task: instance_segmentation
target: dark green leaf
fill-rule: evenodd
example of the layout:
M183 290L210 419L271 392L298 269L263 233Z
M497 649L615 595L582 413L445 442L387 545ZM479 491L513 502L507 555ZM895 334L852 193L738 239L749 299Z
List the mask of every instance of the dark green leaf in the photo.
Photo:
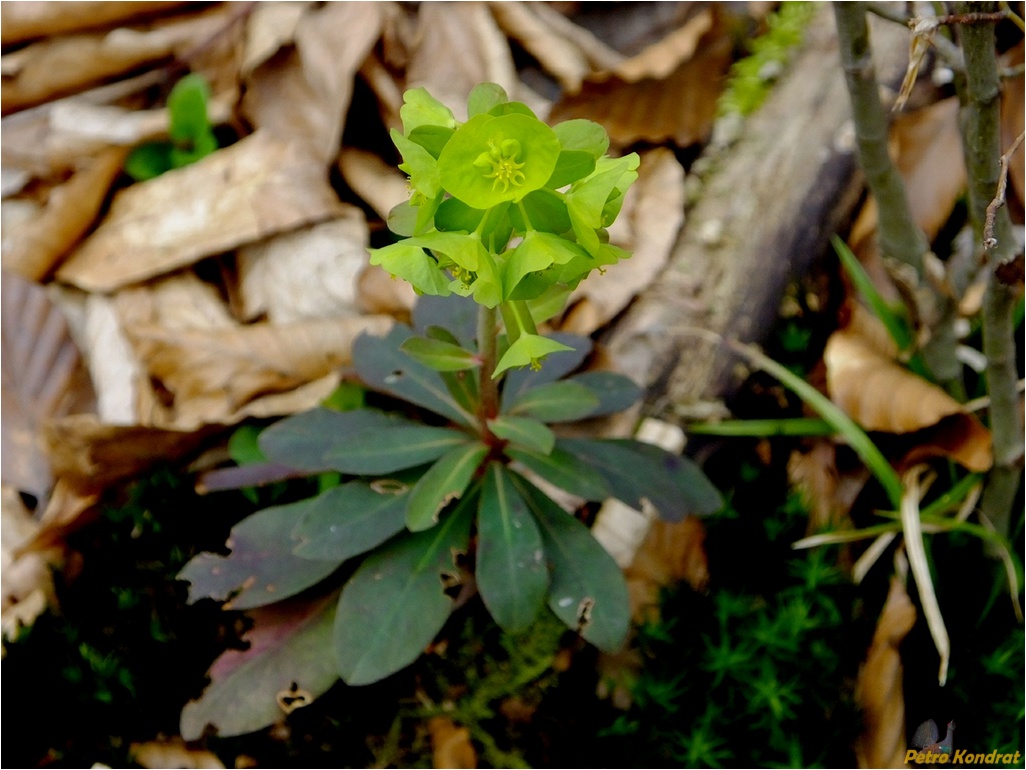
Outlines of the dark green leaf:
M599 406L599 398L583 384L567 380L546 383L529 389L520 395L508 408L508 414L527 416L545 422L561 422L577 420L593 413Z
M528 449L547 455L552 451L555 443L555 434L543 423L531 418L506 415L487 421L488 426L492 433L499 438Z
M334 640L336 662L342 678L350 685L370 684L396 672L415 660L443 626L451 611L452 601L443 590L452 576L458 574L454 564L454 554L465 552L468 544L473 507L468 501L443 519L440 525L427 531L394 540L367 558L347 583L339 600L335 623Z
M415 532L433 527L438 520L438 516L450 502L462 496L488 451L488 447L476 442L452 450L442 457L424 473L411 491L406 509L406 522L409 529Z
M505 450L506 455L522 464L531 471L558 487L587 500L600 501L612 496L610 488L606 483L602 475L591 466L567 452L560 449L558 445L550 453L545 454L509 445Z
M476 336L476 330L478 307L471 298L454 295L446 297L425 296L419 297L412 311L412 323L415 330L419 333L431 336L428 330L432 327L443 327L451 333L462 346L472 349Z
M299 470L316 473L333 469L326 459L326 455L341 443L349 442L362 433L400 426L416 425L406 420L372 409L364 409L340 412L324 408L317 408L282 419L263 431L259 439L260 448L269 460Z
M172 145L167 142L150 142L141 144L134 148L126 160L124 168L125 172L136 181L145 181L156 177L172 169L171 153Z
M413 334L408 327L397 325L383 338L365 334L358 337L353 346L353 359L358 375L369 386L413 403L468 426L473 426L477 419L450 394L439 374L400 351L399 346Z
M452 231L469 233L475 230L487 212L472 207L455 198L448 198L440 204L435 215L435 224L437 229L441 231Z
M634 404L642 396L643 390L627 377L617 373L596 371L587 372L568 378L567 382L583 385L598 398L599 404L586 416L591 417L612 414L625 410Z
M595 539L587 528L555 503L523 477L514 474L513 483L522 496L538 523L551 567L550 608L565 624L604 651L613 652L620 648L626 637L630 623L630 612L627 588L621 570L613 559Z
M370 550L405 528L405 511L409 489L407 482L395 479L377 479L372 482L351 482L334 488L316 497L295 504L301 517L292 531L293 538L297 543L292 551L302 558L342 561Z
M457 344L436 339L415 336L408 339L399 347L401 351L411 356L418 361L436 371L460 371L479 367L481 363L480 359L472 352L461 347Z
M215 727L219 736L226 737L254 732L282 720L282 711L278 704L278 696L294 687L316 698L328 690L339 678L333 659L324 652L331 644L338 594L337 590L328 596L312 600L298 599L249 612L254 625L242 638L251 645L245 650L231 649L223 653L209 669L210 684L199 699L186 704L181 713L180 733L187 740L199 740L208 724Z
M482 599L496 622L509 633L516 633L525 629L532 623L546 595L549 579L540 532L524 501L512 484L510 475L501 464L492 463L486 473L479 509L476 578Z
M518 231L522 232L528 229L520 209L522 208L531 226L536 230L559 235L569 232L572 227L566 204L559 194L549 189L540 189L530 193L520 202L520 206L511 208L510 213L511 218Z
M417 466L432 461L468 441L469 437L466 433L448 428L412 424L373 430L357 434L350 440L341 440L325 453L325 459L331 469L344 473L360 475L383 474Z
M227 448L232 461L239 465L243 465L266 462L267 459L261 450L258 443L261 429L251 424L245 424L236 429L229 438Z
M203 552L192 559L179 573L178 579L190 581L189 602L204 598L225 600L238 591L231 601L231 609L247 609L273 603L294 595L319 582L336 570L342 560L314 560L298 557L292 551L298 543L292 534L307 501L268 508L248 517L232 528L227 544L232 552L227 556Z
M357 383L349 381L343 381L322 403L323 407L340 412L352 411L366 406L365 389Z
M708 515L722 508L722 496L705 475L690 459L673 454L655 445L632 440L561 439L557 441L557 449L564 449L595 469L608 481L616 498L633 507L641 508L643 498L648 500L665 520L677 521L688 515Z

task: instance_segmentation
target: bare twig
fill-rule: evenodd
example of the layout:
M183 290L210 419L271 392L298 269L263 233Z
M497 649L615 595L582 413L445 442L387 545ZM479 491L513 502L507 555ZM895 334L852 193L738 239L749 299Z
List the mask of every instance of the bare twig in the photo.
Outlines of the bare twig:
M984 238L983 242L984 248L988 251L996 247L998 243L994 236L995 217L998 209L1006 203L1006 193L1008 174L1011 158L1023 141L1026 132L1021 132L1009 148L1000 158L1000 167L997 191L994 197L987 207L983 234Z
M937 20L939 24L950 25L957 24L966 25L995 23L1010 17L1003 11L996 12L977 12L959 13L938 17Z

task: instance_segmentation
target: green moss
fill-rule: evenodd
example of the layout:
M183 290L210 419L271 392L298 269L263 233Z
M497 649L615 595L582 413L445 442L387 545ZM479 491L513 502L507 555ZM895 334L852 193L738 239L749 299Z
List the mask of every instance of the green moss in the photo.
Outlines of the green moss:
M731 67L726 88L719 101L718 110L720 115L738 114L745 118L756 111L762 104L796 48L801 44L806 27L818 9L818 4L810 2L784 2L777 12L768 15L766 20L767 32L752 41L749 55L736 61Z

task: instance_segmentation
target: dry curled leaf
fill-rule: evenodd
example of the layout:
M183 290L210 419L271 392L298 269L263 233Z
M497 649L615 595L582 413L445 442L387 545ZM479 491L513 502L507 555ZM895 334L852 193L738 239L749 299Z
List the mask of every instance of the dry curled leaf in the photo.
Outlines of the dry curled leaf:
M574 118L588 118L604 125L614 145L625 146L641 141L656 143L673 142L683 147L705 140L711 131L723 79L732 61L730 37L719 22L718 10L713 9L710 17L699 16L655 45L655 55L644 52L622 63L611 73L601 73L587 77L578 93L566 95L553 107L552 120L558 121ZM702 31L697 40L692 39L696 31ZM669 49L660 53L663 44Z
M341 217L279 235L239 249L237 253L240 310L245 320L264 317L272 323L281 324L310 319L337 317L356 314L357 276L367 263L368 229L362 210L346 205Z
M48 297L45 289L15 275L6 274L2 282L2 341L3 355L0 359L2 374L2 472L3 483L31 494L41 501L46 497L53 482L40 427L46 420L71 414L92 411L95 398L78 349L71 338L65 319Z
M301 144L324 168L334 159L338 151L345 117L352 95L356 72L381 34L382 6L377 3L329 3L321 6L307 9L295 25L294 48L257 67L248 79L243 111L253 124L278 139Z
M0 39L4 45L40 37L118 24L142 17L158 14L185 4L179 0L170 2L159 0L120 2L106 2L102 0L80 0L76 2L63 2L52 0L47 2L4 2L0 9Z
M392 164L388 163L377 154L357 148L347 147L340 154L338 166L346 182L361 199L366 202L383 221L387 219L390 212L395 206L408 200L410 196L408 178Z
M518 42L533 56L546 71L555 77L565 91L572 92L578 91L584 78L591 70L586 53L562 32L554 28L536 12L540 4L520 2L495 2L488 5L499 25L505 33Z
M327 181L322 163L298 147L259 131L232 146L215 153L198 162L125 189L115 197L109 214L97 230L73 253L56 274L58 278L90 291L108 291L171 271L267 235L340 214L342 206Z
M856 422L867 430L906 434L940 424L937 442L925 435L917 450L917 458L927 453L947 455L971 470L984 471L990 467L992 460L989 431L971 414L964 413L963 407L943 390L914 374L886 356L871 340L880 338L879 330L868 336L859 333L859 329L876 327L880 323L859 306L852 315L856 322L833 333L828 340L824 352L828 390L832 400Z
M358 278L357 298L361 312L369 314L387 314L401 320L408 320L417 299L416 292L408 282L396 279L379 266L367 265Z
M328 395L337 377L336 369L350 362L351 343L362 331L382 335L391 324L393 319L383 316L356 316L347 318L308 321L282 325L261 323L229 329L203 330L170 330L157 326L138 327L127 330L132 345L148 374L166 392L167 410L154 421L158 424L184 429L208 423L231 424L248 415L267 416L310 407ZM302 406L293 406L289 399L274 401L275 397L287 397L299 387L319 383L317 387L300 393ZM256 405L257 400L265 402L263 408ZM286 403L291 407L278 412Z
M73 248L92 226L115 178L120 172L127 151L120 149L109 149L94 157L86 159L70 179L51 190L46 205L36 215L3 235L3 268L34 280L41 280L49 276L68 252Z
M466 727L458 726L448 717L437 716L431 718L428 722L428 729L431 736L433 767L438 768L477 768L477 757L476 752L470 740L470 733Z
M904 733L905 713L903 690L903 669L899 647L916 622L916 611L904 588L904 581L896 576L891 579L890 589L876 627L871 645L858 676L856 699L863 713L863 731L857 740L855 747L860 767L903 767L905 747Z
M220 760L211 752L199 749L191 749L178 737L169 739L149 741L130 745L130 754L135 763L144 768L180 768L189 770L203 768L225 768Z
M2 488L0 511L0 583L3 587L0 602L0 615L4 639L15 638L20 627L29 627L54 599L52 567L59 559L59 552L28 547L40 527L23 504L16 489L5 484Z

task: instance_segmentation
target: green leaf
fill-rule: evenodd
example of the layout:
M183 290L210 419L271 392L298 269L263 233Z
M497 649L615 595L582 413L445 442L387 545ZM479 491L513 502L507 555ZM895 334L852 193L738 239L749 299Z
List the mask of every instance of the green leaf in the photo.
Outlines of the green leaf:
M477 331L478 307L471 299L453 295L444 298L427 296L419 297L412 310L411 318L414 329L427 336L432 336L431 328L444 328L452 334L458 344L469 349L474 347Z
M324 652L331 644L338 591L312 601L298 599L249 612L254 624L242 637L250 646L244 650L229 649L214 662L209 671L210 683L199 699L186 704L181 713L180 732L186 741L201 739L207 725L213 725L221 738L251 733L282 720L282 711L278 704L278 695L294 687L317 698L339 680L333 659Z
M499 438L520 446L546 455L551 452L555 444L555 434L543 423L527 417L505 415L487 421L488 426L492 433Z
M442 511L454 500L462 497L489 450L485 445L477 442L455 448L442 457L423 474L410 493L406 509L406 525L412 532L421 531L435 526Z
M407 137L415 129L421 126L434 126L454 129L456 124L453 114L445 105L430 95L426 89L422 88L408 89L404 94L404 103L400 110L400 116L403 126L403 132Z
M554 170L545 187L555 189L560 188L586 177L595 170L595 157L590 153L578 150L569 150L563 149L559 155Z
M266 462L267 458L261 450L258 441L262 430L255 425L245 424L236 429L229 438L227 447L230 458L238 465L243 465Z
M410 487L406 482L396 479L376 479L371 482L356 481L335 487L322 494L295 504L299 518L292 531L292 539L297 543L292 550L294 554L303 558L344 561L374 548L405 528L405 510Z
M379 265L393 276L408 281L419 293L443 296L450 294L449 280L438 264L437 260L430 256L419 246L411 238L382 248L370 250L370 264Z
M169 133L174 142L193 142L205 134L209 133L210 125L207 113L207 105L210 94L210 88L204 77L197 73L192 73L179 80L168 95L167 106L170 119L169 124Z
M393 128L389 134L403 158L403 163L398 166L410 177L410 186L427 199L433 199L442 191L439 170L439 163L426 148L408 139Z
M542 384L525 392L508 407L508 414L527 416L545 422L563 422L576 420L592 414L599 405L599 398L583 384L567 380Z
M338 440L334 446L325 453L325 460L331 469L344 473L360 475L385 474L427 463L466 443L469 437L466 433L448 428L409 423L404 425L367 431L355 435L348 439Z
M606 480L612 489L612 496L635 508L641 509L643 499L647 499L665 520L676 521L689 514L708 515L722 508L722 499L717 489L691 460L671 453L657 446L633 440L560 439L557 443L557 449L563 449L594 469Z
M516 247L508 258L503 270L503 290L507 299L511 296L522 279L529 273L543 270L554 264L565 264L576 257L587 258L587 253L577 245L551 233L532 231L525 235L523 241ZM557 276L553 274L551 278L554 282Z
M340 412L351 411L363 408L366 404L365 389L357 383L350 381L344 381L320 404L326 408Z
M443 519L440 525L427 531L394 540L367 558L348 581L339 600L334 629L335 658L340 675L350 685L368 684L384 678L416 660L442 627L451 612L452 601L444 592L447 581L458 573L454 563L455 554L465 552L469 541L472 506L464 503Z
M474 231L482 221L486 212L481 209L474 208L456 198L447 198L439 206L435 215L435 226L440 231L469 233Z
M595 174L573 187L566 197L568 208L572 217L575 213L589 228L603 227L602 210L613 191L619 188L624 189L637 177L636 169L639 164L639 158L634 152L629 155L616 159L604 158L598 161Z
M482 363L476 354L461 347L457 344L439 340L420 337L410 337L400 347L401 351L410 355L421 363L437 371L460 371L479 367Z
M554 381L577 369L592 350L592 340L582 336L564 333L556 333L549 336L567 347L567 349L549 355L541 369L537 370L525 368L512 371L506 378L502 395L502 411L507 411L507 405L513 403L527 390L544 383Z
M522 334L509 348L499 360L493 374L493 378L498 376L507 369L514 367L529 366L541 369L541 359L552 353L562 351L571 350L571 348L551 338L533 334Z
M409 239L409 243L431 250L448 258L439 261L442 266L447 267L453 263L468 271L477 271L481 269L481 262L485 251L479 238L474 235L456 232L442 232L436 231Z
M438 162L442 187L455 197L472 207L486 209L505 201L518 201L530 191L542 188L551 175L560 151L559 141L549 127L535 118L524 114L507 114L497 118L485 113L471 118L459 128L443 149Z
M232 552L227 556L203 552L188 562L178 575L178 579L190 581L189 603L205 597L223 601L239 591L231 600L231 609L247 609L273 603L292 596L316 584L334 572L342 561L335 559L320 561L295 556L292 551L298 543L291 533L302 514L306 500L295 504L271 507L251 515L233 527L227 543Z
M486 82L476 85L471 91L467 99L468 117L472 117L485 113L502 104L508 102L508 97L503 87L495 83Z
M351 441L354 437L366 432L416 424L393 415L389 415L374 409L363 409L341 412L320 407L309 411L296 414L274 423L260 434L259 447L267 459L294 469L315 473L332 470L325 456L340 443Z
M558 487L572 494L590 501L600 501L612 496L611 490L602 475L592 467L559 447L557 442L557 446L549 453L545 454L519 447L507 446L504 451L506 455L522 464L529 470Z
M125 162L124 171L137 182L152 179L172 169L171 153L172 145L167 142L148 142L139 145L133 149Z
M515 207L511 207L510 213L518 232L524 232L532 228L557 235L568 233L572 227L566 204L560 194L548 189L540 189L530 193Z
M476 426L476 416L454 398L438 373L413 359L399 350L400 345L413 334L408 327L397 325L382 339L365 333L355 340L353 346L353 362L358 375L368 386L416 404L469 427Z
M549 578L540 532L523 499L512 484L510 474L499 463L492 463L486 472L478 513L478 548L475 575L482 599L496 622L508 633L516 633L525 629L533 622L544 600L549 584Z
M597 160L609 149L609 138L604 128L600 124L584 119L572 119L557 124L553 129L564 150L576 150L588 152Z
M582 385L598 398L598 405L585 416L590 417L612 414L622 411L630 407L640 399L643 393L642 389L626 376L612 372L593 371L575 375L565 381Z
M595 539L588 529L521 476L513 475L513 482L533 514L541 532L547 556L551 565L550 608L565 624L604 651L614 652L622 646L630 626L630 612L627 588L621 571L613 559Z
M433 157L437 159L445 145L454 133L452 128L428 125L422 125L406 133L408 139L424 147Z

